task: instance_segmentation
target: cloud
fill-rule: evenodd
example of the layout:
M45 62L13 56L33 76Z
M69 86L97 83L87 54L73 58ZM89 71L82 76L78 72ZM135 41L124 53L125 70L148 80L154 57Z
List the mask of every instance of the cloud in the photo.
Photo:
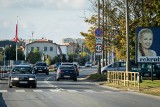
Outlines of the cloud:
M86 0L0 0L0 7L3 8L50 8L65 9L79 9L84 8L84 7Z

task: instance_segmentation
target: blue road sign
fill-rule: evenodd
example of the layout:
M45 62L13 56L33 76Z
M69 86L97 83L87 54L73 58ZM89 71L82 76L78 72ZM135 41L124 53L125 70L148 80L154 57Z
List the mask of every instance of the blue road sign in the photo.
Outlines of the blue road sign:
M95 31L95 34L97 37L101 37L103 33L103 31L99 28L98 27Z

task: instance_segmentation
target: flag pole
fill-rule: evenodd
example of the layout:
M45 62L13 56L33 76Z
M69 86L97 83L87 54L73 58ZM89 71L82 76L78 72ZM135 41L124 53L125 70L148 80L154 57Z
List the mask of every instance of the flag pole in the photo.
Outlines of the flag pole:
M18 17L17 15L17 19L16 30L16 39L15 37L16 41L16 62L17 60L17 55L18 51L17 53L17 47L18 35Z
M17 41L16 43L16 62L17 60Z

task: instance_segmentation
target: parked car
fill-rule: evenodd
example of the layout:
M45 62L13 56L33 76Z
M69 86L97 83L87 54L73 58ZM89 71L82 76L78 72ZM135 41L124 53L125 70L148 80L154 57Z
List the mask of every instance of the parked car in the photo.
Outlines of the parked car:
M74 66L72 65L60 65L57 70L56 76L56 80L59 81L61 79L74 79L72 80L77 81L77 73Z
M64 62L60 64L63 65L71 65L75 67L77 74L78 77L79 75L79 67L76 63Z
M92 62L86 62L85 65L85 67L92 67Z
M46 62L37 62L34 67L36 75L38 73L46 73L46 75L49 75L49 68L47 67L49 67Z
M35 88L37 87L37 78L35 74L35 72L32 66L28 65L17 65L15 66L14 66L10 72L8 78L9 76L8 80L8 84L9 88L12 88L14 86L27 85L32 87Z
M108 71L125 71L126 69L126 62L122 61L118 61L120 62L115 62L101 68L101 72L104 73L106 73Z
M140 72L141 76L144 78L151 78L152 75L152 73L154 78L159 78L160 80L160 68L159 64L153 63L153 72L151 72L152 70L152 64L148 63L143 63L135 64L135 62L136 61L132 60L130 61L131 71L132 72ZM119 62L115 62L101 68L101 73L106 73L108 71L126 71L126 62L124 61L117 61Z

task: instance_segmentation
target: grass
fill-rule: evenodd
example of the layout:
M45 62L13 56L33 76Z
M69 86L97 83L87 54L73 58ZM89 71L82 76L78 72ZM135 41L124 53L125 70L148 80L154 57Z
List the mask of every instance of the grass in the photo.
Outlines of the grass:
M143 80L141 84L140 82L140 92L144 93L149 94L160 96L160 80L152 80L154 81L148 80Z
M160 80L152 80L154 81L148 80L143 80L142 83L139 84L139 88L138 89L138 85L137 83L135 87L133 83L128 86L124 86L124 83L122 82L118 84L111 82L113 83L108 83L107 80L106 75L102 74L99 74L95 73L97 74L92 74L86 79L91 80L95 82L96 80L97 82L102 81L98 84L103 85L104 85L120 89L125 90L133 90L137 91L141 93L149 94L153 95L160 96Z

